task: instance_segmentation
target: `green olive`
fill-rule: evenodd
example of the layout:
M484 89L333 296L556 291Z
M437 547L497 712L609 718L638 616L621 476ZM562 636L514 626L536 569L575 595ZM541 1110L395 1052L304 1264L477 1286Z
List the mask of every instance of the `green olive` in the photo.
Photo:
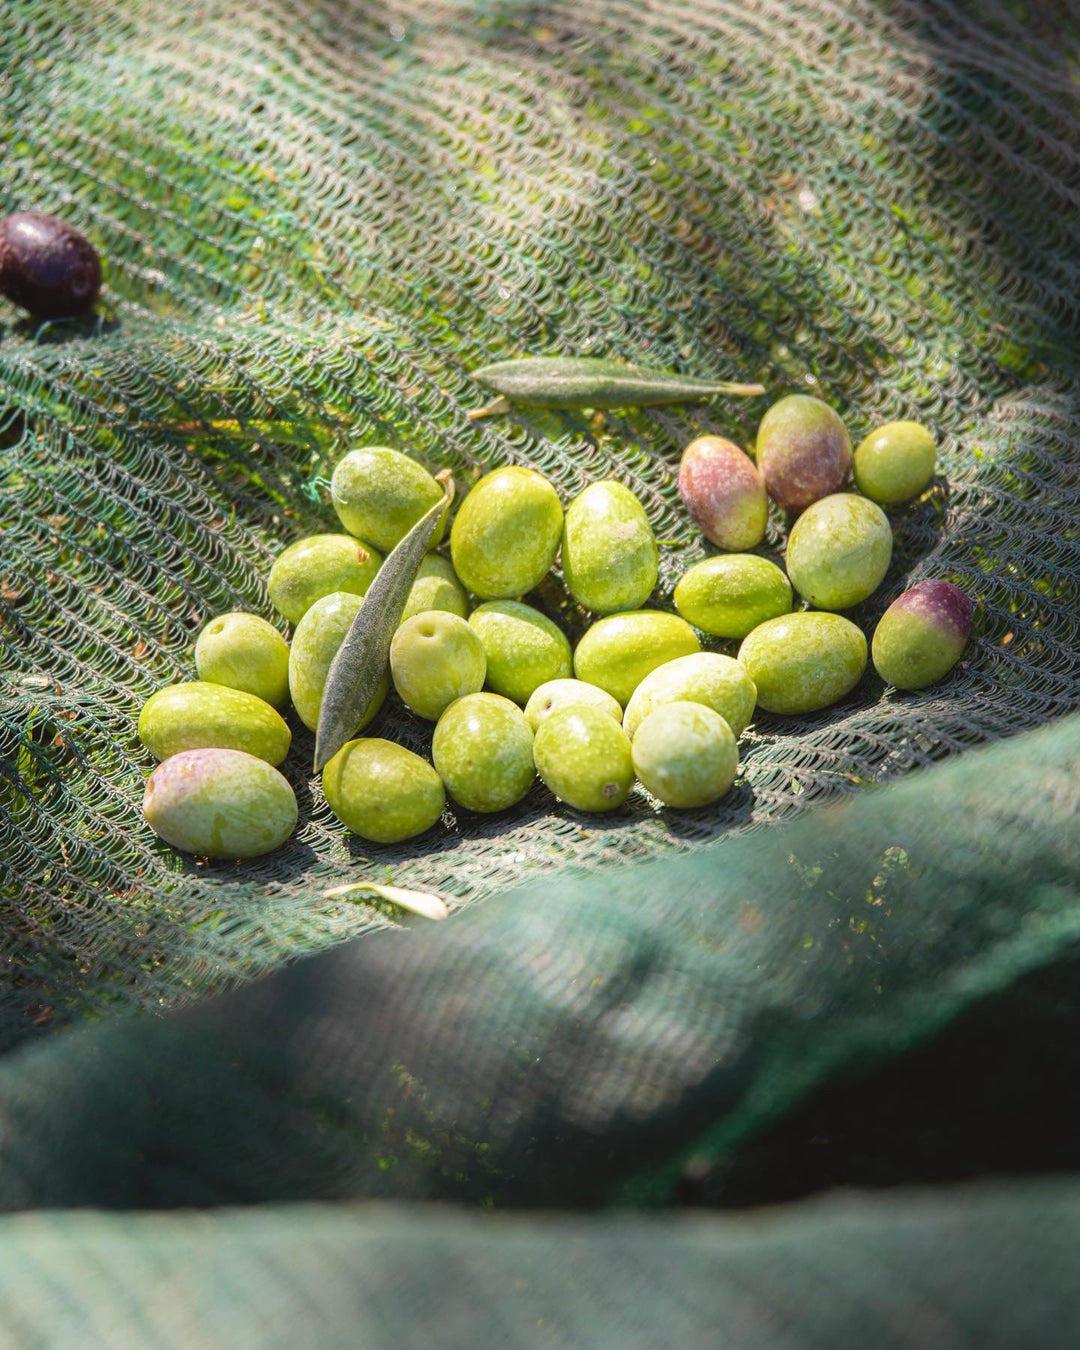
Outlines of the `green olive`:
M691 702L708 706L724 718L737 739L751 721L756 701L756 689L743 663L719 653L699 652L668 662L652 671L637 687L626 706L622 724L627 735L633 740L642 721L656 708L670 702Z
M655 668L673 659L699 651L700 643L690 626L680 616L656 610L643 610L607 616L591 626L582 637L574 654L574 672L577 678L599 686L624 706L639 683Z
M936 467L936 445L933 435L924 426L912 421L896 421L878 427L866 436L855 451L853 463L855 482L865 496L883 506L899 504L919 495L930 483Z
M488 813L503 810L515 804L526 795L535 778L532 744L533 734L520 709L507 699L493 693L475 693L459 699L448 707L439 720L432 741L433 762L451 797L466 809Z
M411 588L401 619L402 623L417 614L432 610L446 611L464 619L468 614L468 601L467 594L449 561L437 554L429 554L422 560L416 579Z
M567 587L581 606L601 614L637 609L646 601L657 583L658 553L653 532L641 503L630 489L612 479L591 484L567 508L562 539L562 568Z
M893 541L891 527L881 508L866 498L847 492L825 497L809 506L794 524L789 536L786 555L787 571L793 586L815 609L840 610L849 608L868 598L884 579L891 560Z
M296 626L290 651L289 666L290 692L295 709L303 722L312 732L317 729L324 688L331 664L363 602L363 598L346 592L340 592L323 597L314 603ZM361 730L369 724L381 707L389 686L389 680L384 675L357 730Z
M758 707L777 714L803 714L817 711L838 701L855 687L867 664L867 642L861 630L839 614L820 612L797 612L767 621L753 630L742 642L738 656L756 686Z
M521 602L509 600L486 602L473 611L468 621L481 641L487 662L487 683L492 690L523 706L538 686L553 679L570 677L572 667L570 642L557 625L539 611Z
M345 534L320 534L299 540L287 548L275 559L268 578L268 591L272 603L290 623L296 624L318 599L336 592L345 592L360 596L365 594L381 566L382 557L375 549Z
M486 671L485 653L479 637L464 619L445 611L427 611L412 617L397 629L390 647L390 666L394 685L403 702L421 717L436 721L453 701L483 688Z
M630 743L624 732L608 713L594 707L576 706L557 711L540 723L534 739L533 750L537 772L548 788L571 807L588 812L606 812L616 809L625 802L634 780Z
M331 482L332 502L342 524L349 533L372 543L384 551L389 552L429 509L443 498L443 490L433 476L415 460L397 450L383 447L367 447L347 453L335 468ZM449 508L437 526L429 546L434 549L444 536Z
M216 617L203 628L195 645L195 661L200 680L223 685L253 694L275 707L281 707L288 699L288 671L289 647L282 635L267 621L253 614L235 612Z
M425 832L439 819L445 804L443 784L433 767L418 755L395 743L380 738L359 738L349 742L328 761L322 773L323 792L334 814L351 830L363 838L380 843L396 843Z
M645 788L666 805L678 808L700 807L716 801L731 787L738 769L738 755L735 737L727 722L710 708L702 704L676 701L659 706L643 719L633 740L632 755L635 772Z
M553 484L536 471L511 465L489 473L475 484L463 501L451 529L451 549L453 565L464 586L482 599L517 598L534 588L550 570L560 543L564 515Z
M283 761L291 744L291 732L279 713L265 701L249 693L214 683L195 681L181 683L159 690L148 699L141 712L138 723L138 735L152 754L163 760L183 751L214 748L244 751L275 765Z
M786 576L775 564L757 555L732 554L705 559L689 568L676 585L674 599L676 610L692 625L713 636L733 639L745 637L754 627L768 619L792 611L792 588Z
M621 725L623 714L622 706L605 691L596 686L577 679L560 678L548 681L535 689L525 706L525 717L535 733L543 720L554 712L567 707L590 706L603 711Z

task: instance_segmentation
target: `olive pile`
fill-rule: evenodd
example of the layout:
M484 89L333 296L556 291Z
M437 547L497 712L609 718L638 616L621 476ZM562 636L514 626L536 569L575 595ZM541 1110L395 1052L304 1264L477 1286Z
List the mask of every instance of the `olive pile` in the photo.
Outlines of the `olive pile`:
M449 795L464 808L492 813L520 802L537 773L558 798L583 811L609 811L623 804L636 778L668 807L704 806L727 792L737 772L737 742L757 706L778 714L810 714L851 691L867 666L866 636L839 612L861 603L881 585L892 556L892 532L882 508L918 496L932 479L937 451L931 434L914 422L894 422L874 430L855 451L838 413L816 398L794 394L772 405L759 424L754 460L722 436L701 436L682 454L678 489L692 521L725 553L689 568L674 590L675 613L643 608L658 582L658 549L646 514L632 491L614 480L593 483L564 510L552 483L530 468L506 467L485 475L465 497L450 528L450 559L431 551L421 565L390 648L388 669L356 724L361 731L379 711L391 682L406 707L435 724L431 764L401 746L373 737L350 740L323 768L327 802L348 827L372 841L398 842L434 825ZM205 627L195 647L198 680L161 690L143 707L138 734L161 762L147 784L143 813L156 832L180 849L211 856L256 857L287 839L298 815L292 789L276 769L290 749L291 733L279 711L290 699L301 721L316 731L330 666L387 554L444 495L427 469L397 450L374 447L346 454L332 476L332 502L345 533L313 535L283 550L267 579L271 601L294 629L291 647L271 624L247 613L224 614ZM0 219L0 293L43 320L87 313L99 295L102 268L93 245L67 221L32 210ZM709 384L605 361L557 358L501 363L475 373L489 388L540 406L647 404L716 393L759 394L762 386ZM966 646L972 619L970 600L955 585L935 579L913 587L892 604L875 630L871 658L883 679L901 689L920 689L947 674ZM581 607L599 616L573 650L558 624L520 599L543 582L560 551L566 588ZM751 550L765 537L769 498L797 518L789 533L785 572ZM702 651L697 633L742 642L737 659ZM438 549L449 524L449 506L430 542ZM813 609L792 613L793 588ZM861 496L842 491L852 471Z
M636 779L666 806L706 806L728 791L738 771L737 743L757 708L780 714L805 714L835 703L855 686L867 665L867 638L840 611L858 604L879 587L891 560L893 534L881 506L908 499L925 489L934 472L934 440L916 423L893 423L876 430L854 451L841 418L818 399L796 395L774 404L760 424L755 462L731 441L708 435L688 445L680 464L679 491L690 516L712 542L729 551L689 567L674 590L675 613L644 607L658 580L658 548L645 512L632 491L614 480L592 483L564 509L551 482L534 470L510 465L486 474L434 531L433 550L449 536L449 558L432 551L421 566L390 648L389 669L357 724L360 732L377 715L391 683L405 706L434 725L430 761L389 740L356 736L326 763L321 779L326 800L341 822L365 839L389 844L420 834L440 819L447 794L460 806L476 812L506 811L524 798L538 775L558 799L583 812L609 812L624 803ZM329 668L387 552L443 497L427 469L395 449L352 450L333 471L332 500L344 533L315 535L285 548L269 571L269 598L294 628L290 645L270 623L249 614L225 614L206 625L195 647L198 680L161 690L147 701L138 734L162 762L149 779L143 811L153 828L174 846L203 856L252 857L280 845L296 825L296 799L277 766L289 751L290 731L279 711L289 699L304 725L316 729ZM948 581L926 581L890 606L874 634L872 659L883 678L901 689L918 689L946 674L964 649L971 623L971 602ZM573 649L559 625L520 598L543 582L560 552L565 586L578 605L598 616ZM787 572L750 550L765 537L768 497L797 515L786 549ZM737 658L702 650L699 635L742 641ZM793 612L793 591L815 608ZM852 469L862 495L843 491Z

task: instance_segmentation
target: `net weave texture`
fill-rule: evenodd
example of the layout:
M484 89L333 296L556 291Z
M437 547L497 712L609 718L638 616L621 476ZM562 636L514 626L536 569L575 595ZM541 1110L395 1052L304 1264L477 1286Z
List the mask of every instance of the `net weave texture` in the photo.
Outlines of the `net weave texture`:
M0 1047L0 1348L317 1346L836 1348L1060 1350L1077 1326L1078 1149L1071 1103L1080 1071L1080 346L1080 15L1073 0L593 0L358 3L354 0L8 0L0 27L0 210L51 209L88 231L107 263L103 315L40 327L0 309ZM639 493L665 546L660 597L702 551L674 492L679 451L703 430L751 439L761 407L737 402L592 417L538 413L471 423L476 365L524 354L596 354L820 394L839 407L857 440L879 419L916 416L939 435L943 474L923 500L894 515L897 553L883 590L854 617L866 627L911 580L946 575L977 600L976 633L961 667L926 694L889 694L871 673L843 704L807 720L759 719L747 740L742 779L719 810L664 814L642 796L602 822L558 810L539 789L506 819L453 815L413 847L361 847L338 827L306 772L313 739L298 727L290 768L302 824L288 848L245 867L197 866L156 842L138 811L150 760L134 736L138 706L158 686L191 675L193 638L209 615L239 606L272 618L264 576L284 543L335 523L325 489L336 458L358 443L387 442L470 477L506 461L536 465L564 495L611 474ZM398 915L322 891L388 869L398 884L434 887L466 913L395 932ZM766 1213L711 1213L825 1190L1041 1172L1060 1177L820 1199ZM426 751L429 730L389 703L375 729Z
M898 3L490 3L31 3L5 9L0 209L53 209L89 232L107 260L107 318L39 328L7 311L0 346L2 643L0 841L9 981L0 1001L11 1038L97 1008L172 1004L394 919L372 906L321 900L327 886L366 874L437 889L463 905L534 873L695 851L710 840L1040 723L1080 705L1076 309L1080 262L1080 147L1071 27L995 6ZM642 797L600 824L557 809L540 789L510 818L453 817L415 846L362 848L335 823L307 773L311 738L298 734L289 772L301 804L301 828L286 849L244 868L192 865L156 842L138 811L149 759L133 735L138 706L159 685L192 675L192 639L209 615L240 606L273 618L263 582L274 551L302 533L335 526L324 488L333 463L351 445L388 442L469 475L511 461L549 473L565 500L596 477L615 474L639 493L666 548L661 595L703 550L678 505L673 479L681 447L705 429L751 438L760 410L736 403L586 419L549 413L472 424L463 414L480 401L466 374L492 358L554 352L607 355L820 393L841 409L857 439L879 418L918 416L939 433L944 480L895 519L897 550L885 587L856 617L868 625L910 580L947 575L979 603L976 635L963 666L936 691L889 696L871 674L844 704L796 725L762 716L747 745L742 783L720 810L664 815ZM425 749L427 729L392 707L375 729Z

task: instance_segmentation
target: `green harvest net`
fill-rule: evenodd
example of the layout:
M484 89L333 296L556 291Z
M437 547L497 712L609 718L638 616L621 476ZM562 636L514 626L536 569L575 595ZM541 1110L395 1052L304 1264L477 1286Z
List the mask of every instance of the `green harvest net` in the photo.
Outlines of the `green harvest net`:
M0 36L0 210L55 210L88 232L107 262L104 315L42 328L6 310L0 335L0 1041L0 1197L9 1208L408 1198L556 1205L661 1202L678 1193L689 1157L705 1168L697 1199L743 1204L840 1182L938 1179L973 1171L1080 1170L1055 1094L1076 1059L1080 722L1080 417L1077 298L1080 287L1080 19L1070 5L575 0L565 3L8 3ZM889 693L871 673L843 704L805 720L760 717L744 744L743 776L721 808L668 814L642 796L601 822L559 809L540 788L510 817L454 816L408 847L361 846L336 824L308 772L312 739L298 729L289 766L302 824L286 849L244 866L195 865L157 842L138 809L150 761L133 734L138 706L159 685L191 676L193 636L212 613L245 607L272 618L263 578L285 542L333 523L325 480L350 446L389 443L470 476L507 461L540 467L567 499L596 477L615 475L639 493L665 546L660 595L702 551L674 492L679 451L703 430L752 438L758 404L468 421L481 399L467 372L498 357L559 352L608 356L822 394L860 437L875 421L912 415L938 434L943 477L925 498L894 516L896 551L886 585L853 617L867 628L904 585L930 575L957 580L979 606L966 661L941 685L918 696ZM385 875L476 908L438 927L350 939L397 923L394 913L323 892ZM124 1240L166 1256L178 1230L147 1222L86 1239L91 1264ZM950 1325L1008 1329L990 1304L1027 1265L999 1274ZM663 1229L622 1232L618 1219L590 1238L612 1271L624 1241L664 1248ZM1007 1147L992 1123L1018 1096L1041 1105L1040 1123ZM0 1232L4 1262L30 1280L41 1229ZM429 729L390 703L373 729L426 752ZM141 1335L102 1290L94 1331L102 1345ZM86 1219L53 1277L75 1303ZM583 1322L534 1341L506 1319L507 1343L581 1344ZM321 955L185 1013L176 1010L322 949ZM539 1232L535 1260L554 1280L560 1241ZM626 1284L620 1307L625 1342L643 1327ZM407 1298L366 1342L407 1329ZM1049 1193L1034 1189L1001 1211L1029 1216ZM1062 1233L1080 1209L1074 1189L1057 1197ZM299 1223L296 1209L265 1208L274 1231ZM945 1199L923 1217L937 1231L953 1222ZM868 1262L844 1281L871 1300ZM854 795L837 815L797 814ZM873 1147L850 1122L870 1112ZM237 1273L238 1307L259 1296Z

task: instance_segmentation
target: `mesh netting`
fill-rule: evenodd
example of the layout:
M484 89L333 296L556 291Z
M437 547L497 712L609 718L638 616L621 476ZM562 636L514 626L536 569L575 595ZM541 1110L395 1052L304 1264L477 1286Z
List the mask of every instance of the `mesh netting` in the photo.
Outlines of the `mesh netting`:
M0 1059L0 1211L0 1243L0 1343L29 1347L220 1346L709 1347L1059 1350L1075 1333L1079 1157L1071 1101L1080 1069L1080 715L1080 366L1076 354L1080 257L1080 18L1072 0L648 0L438 2L10 0L0 37L0 210L53 210L85 229L104 253L108 283L101 317L38 327L5 308L0 317ZM976 630L962 665L929 692L888 694L871 672L840 706L796 722L762 716L746 739L742 778L720 808L663 813L642 796L603 821L556 809L540 788L505 818L452 814L415 844L387 849L348 838L307 773L313 739L298 726L287 770L300 802L300 830L284 850L245 866L198 865L158 843L139 815L149 758L134 735L137 709L155 687L191 675L193 638L210 614L241 606L272 618L264 577L280 546L329 525L325 480L344 450L377 440L471 476L506 461L541 467L567 497L612 473L638 492L664 545L660 597L702 552L673 488L680 449L705 430L751 438L761 408L738 402L590 417L537 413L470 423L472 368L499 357L555 353L604 355L823 395L861 436L878 419L913 415L934 427L944 472L928 495L895 515L896 556L882 592L854 615L866 628L911 580L946 575L977 600ZM330 885L389 872L396 883L435 887L466 913L396 933L394 913L322 897ZM761 1205L821 1190L1055 1171L1072 1177L911 1195L838 1196L770 1214L632 1214L627 1207ZM390 701L373 729L426 752L430 730ZM603 1207L602 1215L481 1213L481 1209ZM557 580L536 601L559 606Z
M3 666L0 801L10 987L0 996L11 1036L98 1007L171 1003L393 919L370 905L321 900L328 885L366 875L435 888L465 905L531 873L695 850L716 837L1022 729L1078 706L1078 406L1075 350L1080 171L1068 27L1045 30L983 3L979 28L962 8L918 3L618 3L347 5L274 2L188 6L97 2L7 6L0 209L53 209L87 230L107 259L107 317L39 328L8 313L0 349ZM470 368L524 351L614 355L704 375L760 377L773 393L809 389L836 403L857 438L878 418L917 416L939 433L944 479L895 519L897 549L885 587L855 617L868 625L908 581L945 574L978 601L977 631L962 668L925 695L887 695L871 674L843 705L795 724L762 716L746 744L743 779L722 808L659 814L643 796L601 823L557 809L539 788L514 814L488 821L459 813L415 845L385 848L348 839L312 786L306 733L289 762L302 822L287 848L243 868L191 864L154 840L138 810L150 760L133 735L137 707L156 686L191 675L193 635L212 613L243 606L272 618L263 580L274 551L299 534L333 525L324 480L347 447L377 440L469 474L510 460L536 465L569 497L598 475L616 474L640 495L665 546L661 595L703 550L677 503L674 473L682 445L706 429L751 437L759 411L737 403L593 418L537 414L471 424ZM429 729L389 705L373 731L424 749Z

